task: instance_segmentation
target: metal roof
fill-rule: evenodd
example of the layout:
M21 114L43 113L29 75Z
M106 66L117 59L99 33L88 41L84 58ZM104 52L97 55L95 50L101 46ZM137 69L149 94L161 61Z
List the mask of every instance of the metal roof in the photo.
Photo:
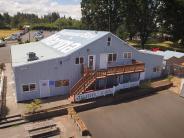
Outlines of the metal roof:
M93 42L106 35L110 33L108 32L102 31L98 31L78 30L73 30L65 29L53 35L38 42L34 42L26 44L16 45L11 46L12 64L12 66L19 66L27 64L29 64L42 61L45 60L57 58L67 56L76 51L84 47ZM30 52L35 52L39 59L34 61L28 62L27 59L27 53L29 53Z
M184 56L184 53L180 52L172 51L168 50L164 51L157 51L143 50L139 50L142 52L151 54L160 55L164 57L164 60L167 60L173 57L175 57L180 58Z

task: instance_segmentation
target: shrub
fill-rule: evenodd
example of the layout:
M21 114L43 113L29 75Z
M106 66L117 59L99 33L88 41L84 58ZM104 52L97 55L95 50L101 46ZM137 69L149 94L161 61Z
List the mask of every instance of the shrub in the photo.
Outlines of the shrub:
M140 88L145 89L151 88L151 80L150 80L143 82L140 86Z
M170 83L171 81L173 77L174 76L169 75L167 78L167 79Z
M34 113L36 111L40 108L41 108L41 100L37 99L33 100L30 104L27 105L28 112Z

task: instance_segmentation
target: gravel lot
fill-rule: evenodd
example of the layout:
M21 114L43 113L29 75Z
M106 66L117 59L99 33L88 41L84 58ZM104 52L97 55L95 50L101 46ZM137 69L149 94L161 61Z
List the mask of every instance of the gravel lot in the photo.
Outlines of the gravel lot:
M92 137L99 138L184 138L184 109L183 111L184 103L184 99L168 91L163 91L151 96L145 97L140 99L127 102L122 102L122 103L98 108L79 113L80 116L86 124L92 135Z

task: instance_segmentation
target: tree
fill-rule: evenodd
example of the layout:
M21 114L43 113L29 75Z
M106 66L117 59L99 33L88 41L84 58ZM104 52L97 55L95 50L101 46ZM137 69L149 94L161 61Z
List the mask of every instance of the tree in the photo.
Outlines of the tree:
M115 33L118 26L121 25L122 19L122 6L123 0L82 0L81 5L82 17L82 21L85 25L87 29L102 30L108 30L114 33Z
M184 46L184 1L182 0L168 0L170 1L165 0L161 0L161 4L159 8L159 22L161 26L161 28L164 28L169 35L170 33L173 37L173 40L176 41L178 41L180 38L183 46Z
M140 35L142 48L144 48L144 45L148 37L154 29L156 25L155 18L156 20L156 14L159 3L159 1L157 0L105 0L82 0L81 5L82 17L82 21L87 27L88 25L87 29L104 30L109 30L114 33L118 30L118 31L122 31L118 29L126 29L121 27L124 24L129 33L129 37L131 38L137 33L141 34Z
M144 49L145 42L146 42L149 36L154 30L156 27L156 19L155 21L157 14L157 10L160 2L157 0L128 0L126 8L127 8L126 13L126 22L127 30L128 30L130 34L130 38L136 33L138 32L140 34L141 44L142 48Z

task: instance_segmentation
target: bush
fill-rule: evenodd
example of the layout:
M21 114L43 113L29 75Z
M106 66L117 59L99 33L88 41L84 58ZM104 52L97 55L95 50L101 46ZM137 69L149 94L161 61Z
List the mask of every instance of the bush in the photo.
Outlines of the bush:
M27 105L28 112L34 113L34 112L40 108L41 108L41 100L37 99L35 99L35 100L31 102L31 103Z
M144 89L148 89L151 88L151 80L150 80L143 82L140 86L140 88Z
M173 77L174 76L169 75L167 78L167 79L170 83L171 81Z

